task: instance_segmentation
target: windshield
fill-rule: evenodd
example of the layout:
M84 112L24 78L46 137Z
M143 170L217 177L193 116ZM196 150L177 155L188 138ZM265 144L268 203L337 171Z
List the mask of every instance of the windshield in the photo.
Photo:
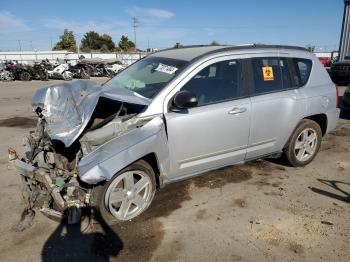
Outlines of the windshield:
M186 61L173 59L161 57L147 57L135 63L124 70L118 74L104 85L104 86L112 88L125 88L129 90L133 91L147 98L151 99L155 97L174 77L180 73L180 71L189 63Z

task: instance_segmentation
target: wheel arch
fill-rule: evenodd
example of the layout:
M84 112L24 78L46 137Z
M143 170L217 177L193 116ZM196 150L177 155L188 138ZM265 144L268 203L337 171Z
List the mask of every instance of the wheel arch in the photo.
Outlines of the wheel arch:
M135 161L136 162L140 160L143 160L147 162L152 168L155 174L156 184L157 188L160 188L161 186L160 172L159 163L156 153L152 152Z
M328 123L328 119L326 114L322 113L321 114L317 114L306 116L301 119L297 123L289 135L287 141L284 143L283 150L287 147L289 142L295 131L298 127L302 121L302 120L307 119L311 120L317 123L320 127L322 132L322 136L324 136L326 134Z
M326 133L328 124L328 120L327 115L322 113L323 114L317 114L308 116L303 118L304 119L308 119L313 121L317 123L320 127L322 132L322 136L324 136Z

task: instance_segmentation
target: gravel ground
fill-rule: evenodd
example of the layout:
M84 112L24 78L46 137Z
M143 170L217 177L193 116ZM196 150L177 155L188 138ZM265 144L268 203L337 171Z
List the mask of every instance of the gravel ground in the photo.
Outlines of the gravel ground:
M11 146L21 148L21 137L33 127L34 116L31 111L30 100L33 92L44 83L39 81L25 82L16 81L9 83L0 83L0 207L0 261L185 261L350 261L350 225L349 221L350 209L350 114L339 121L337 129L324 137L321 150L315 160L305 168L292 168L271 160L259 161L238 167L219 170L193 179L170 185L157 192L155 200L147 212L133 221L121 225L109 227L102 221L90 228L64 225L50 220L38 213L31 228L23 232L14 232L13 227L17 222L24 207L20 192L20 179L7 163L7 148ZM101 83L107 79L93 79Z

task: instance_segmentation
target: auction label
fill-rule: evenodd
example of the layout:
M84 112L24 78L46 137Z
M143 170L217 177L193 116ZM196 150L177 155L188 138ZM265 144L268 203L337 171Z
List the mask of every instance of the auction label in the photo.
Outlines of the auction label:
M174 74L178 69L178 68L171 66L160 63L159 63L158 67L154 69L157 71L169 74Z

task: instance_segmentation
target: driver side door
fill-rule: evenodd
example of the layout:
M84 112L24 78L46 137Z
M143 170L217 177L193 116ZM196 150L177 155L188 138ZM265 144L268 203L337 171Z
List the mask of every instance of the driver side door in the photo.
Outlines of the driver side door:
M183 84L180 90L187 90L195 94L198 100L198 104L196 107L175 111L169 111L165 113L168 135L168 143L170 159L170 171L169 175L170 179L179 179L199 173L240 162L244 160L248 143L249 130L250 124L251 104L244 78L244 60L226 58L225 60L213 62L205 66L201 66L195 70L197 72L190 80Z

